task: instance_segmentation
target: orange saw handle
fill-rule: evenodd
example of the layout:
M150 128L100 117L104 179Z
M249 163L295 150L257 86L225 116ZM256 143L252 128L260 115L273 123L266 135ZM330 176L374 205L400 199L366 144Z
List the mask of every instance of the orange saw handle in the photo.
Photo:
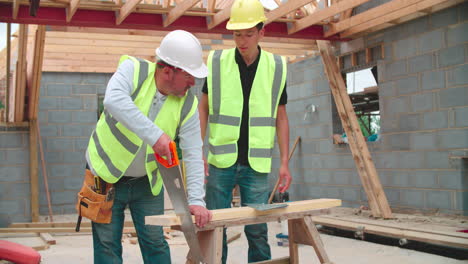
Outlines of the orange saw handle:
M163 158L163 157L155 153L155 156L158 162L162 165L167 168L171 168L179 165L179 160L177 152L176 143L173 141L172 140L169 144L169 146L172 158L171 161L172 161L172 165L169 165L168 160Z

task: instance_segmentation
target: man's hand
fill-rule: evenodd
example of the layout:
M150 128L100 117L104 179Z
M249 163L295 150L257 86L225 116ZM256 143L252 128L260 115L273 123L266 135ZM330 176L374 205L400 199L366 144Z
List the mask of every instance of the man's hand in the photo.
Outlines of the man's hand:
M278 182L280 183L278 189L280 193L285 193L283 192L287 191L290 186L292 179L288 166L281 166L279 172L279 177L280 181Z
M189 207L191 214L195 216L195 222L198 227L203 227L211 220L212 216L212 215L211 211L202 206L198 205L189 205Z
M171 164L172 166L172 156L170 150L169 145L172 140L171 139L167 134L163 134L158 140L152 147L152 148L156 155L157 154L162 157L165 156L170 166Z

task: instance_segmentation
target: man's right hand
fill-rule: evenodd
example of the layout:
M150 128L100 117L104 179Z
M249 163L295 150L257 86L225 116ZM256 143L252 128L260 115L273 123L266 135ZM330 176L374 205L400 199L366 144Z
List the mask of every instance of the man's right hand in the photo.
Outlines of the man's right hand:
M166 157L167 161L168 161L169 165L172 165L172 156L170 150L169 145L172 140L167 134L163 134L152 147L152 148L156 155L157 154L162 157Z

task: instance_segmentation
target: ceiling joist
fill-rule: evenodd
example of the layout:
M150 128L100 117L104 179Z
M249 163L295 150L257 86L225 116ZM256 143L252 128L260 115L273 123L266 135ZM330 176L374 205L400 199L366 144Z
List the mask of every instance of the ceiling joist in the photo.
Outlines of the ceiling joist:
M166 27L183 15L187 10L191 8L199 2L201 0L185 0L185 1L178 3L175 7L171 9L168 14L164 16L163 26Z
M349 0L347 1L343 1L331 6L326 8L320 9L305 17L297 21L292 25L288 31L289 34L292 34L318 23L335 15L348 9L353 8L366 2L370 0Z

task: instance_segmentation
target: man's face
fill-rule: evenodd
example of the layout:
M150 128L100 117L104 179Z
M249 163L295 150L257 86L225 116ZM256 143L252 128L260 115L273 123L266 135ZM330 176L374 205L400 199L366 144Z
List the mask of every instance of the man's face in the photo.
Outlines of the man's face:
M241 30L236 30L233 32L234 40L238 49L242 56L248 56L254 54L255 54L259 42L264 35L264 29L259 30L255 27L253 27L253 28Z
M185 96L186 92L195 84L195 80L193 76L181 69L175 68L172 69L173 74L172 75L172 79L170 80L169 89L170 94L176 96L181 97Z

